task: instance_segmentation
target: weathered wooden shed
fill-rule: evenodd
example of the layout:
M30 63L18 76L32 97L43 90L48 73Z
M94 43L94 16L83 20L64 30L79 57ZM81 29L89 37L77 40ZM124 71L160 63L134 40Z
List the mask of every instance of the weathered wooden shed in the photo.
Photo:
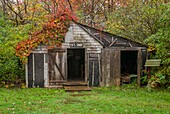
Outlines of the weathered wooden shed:
M110 86L115 85L119 86L124 78L122 77L128 77L132 76L137 78L138 85L140 85L140 80L141 72L144 68L144 64L146 59L147 50L146 46L128 39L106 32L75 22L72 22L67 33L65 37L65 41L63 43L61 48L51 50L47 50L46 46L40 45L35 49L32 52L28 58L28 62L26 66L26 85L29 87L48 87L61 85L66 84L70 82L81 82L85 83L89 86Z

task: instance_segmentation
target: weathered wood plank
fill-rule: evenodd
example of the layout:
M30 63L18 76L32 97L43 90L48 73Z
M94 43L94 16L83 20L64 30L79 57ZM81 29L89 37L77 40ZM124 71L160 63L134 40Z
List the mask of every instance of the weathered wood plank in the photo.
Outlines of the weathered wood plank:
M95 86L95 87L99 86L99 76L100 78L99 71L99 63L97 59L95 60L89 60L89 86Z
M49 79L48 66L48 59L49 59L47 54L44 54L44 87L48 87L49 85Z
M115 73L115 64L114 66L115 62L115 57L114 59L115 54L115 50L110 50L110 61L111 59L110 66L110 85L114 85L114 83L115 77L114 79Z
M87 49L85 49L85 75L84 73L85 77L85 83L89 82L88 81L88 71L89 73L88 64L89 64L88 61L88 56Z
M115 50L114 59L114 70L115 68L114 73L114 85L119 86L120 86L120 75L121 69L120 71L121 66L120 59L121 58L120 55L120 50Z
M142 67L142 54L141 50L138 50L138 55L137 60L138 58L137 63L138 61L137 68L137 85L140 86L140 79Z
M66 60L65 62L66 58L65 60L66 55L66 51L63 49L56 49L54 50L52 52L52 49L49 53L49 57L50 55L49 62L49 78L50 82L52 80L65 80L66 78ZM51 52L53 53L50 53Z
M110 55L109 50L102 50L102 73L104 81L104 85L107 86L109 86L110 82Z

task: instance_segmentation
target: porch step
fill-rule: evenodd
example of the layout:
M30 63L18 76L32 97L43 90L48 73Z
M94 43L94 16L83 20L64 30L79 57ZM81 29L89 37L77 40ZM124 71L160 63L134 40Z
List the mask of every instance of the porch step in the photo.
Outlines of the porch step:
M53 83L66 83L66 80L51 80L48 82Z
M88 86L77 86L73 85L75 86L72 85L70 86L64 86L65 91L68 92L82 91L91 91L91 88Z
M63 89L64 88L63 85L50 85L48 88L52 89L51 88L59 89Z
M51 88L58 88L62 87L63 89L63 85L67 82L64 80L50 80L49 83Z
M63 85L65 86L88 86L88 84L84 82L68 82Z
M91 91L91 89L88 85L87 83L79 81L74 81L76 82L68 82L64 84L64 88L66 92L70 92L81 91Z

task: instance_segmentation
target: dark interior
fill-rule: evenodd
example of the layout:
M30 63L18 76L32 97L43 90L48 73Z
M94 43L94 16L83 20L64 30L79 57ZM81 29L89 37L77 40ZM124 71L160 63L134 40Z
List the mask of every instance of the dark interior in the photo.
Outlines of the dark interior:
M68 81L84 81L85 79L85 71L84 73L85 69L85 49L68 49L67 52L67 63L68 77Z
M124 75L137 74L137 56L138 52L136 51L121 51L121 75Z

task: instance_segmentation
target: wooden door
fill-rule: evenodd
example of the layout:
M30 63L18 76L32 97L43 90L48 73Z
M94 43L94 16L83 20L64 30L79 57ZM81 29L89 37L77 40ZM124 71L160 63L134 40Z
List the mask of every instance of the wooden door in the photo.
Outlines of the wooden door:
M94 87L99 86L99 82L100 72L100 59L98 54L89 54L89 68L88 66L89 70L89 86L96 86Z
M49 82L50 84L56 82L56 83L59 82L66 81L66 50L62 49L56 49L54 50L50 50L49 53Z

